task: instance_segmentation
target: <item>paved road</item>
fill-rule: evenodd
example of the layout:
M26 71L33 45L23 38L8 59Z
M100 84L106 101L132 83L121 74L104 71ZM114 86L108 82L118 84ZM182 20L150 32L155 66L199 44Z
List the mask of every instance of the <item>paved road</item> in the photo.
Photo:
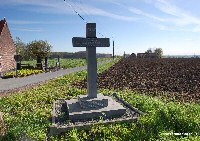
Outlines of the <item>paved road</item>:
M4 79L0 79L0 92L1 92L18 88L25 86L34 84L47 81L48 80L52 79L65 75L76 72L82 71L87 69L86 65L81 67L79 67L67 69L62 69L58 71L53 72L43 73L35 75L25 77L21 78L16 78ZM98 65L101 65L106 63L109 61L98 63Z

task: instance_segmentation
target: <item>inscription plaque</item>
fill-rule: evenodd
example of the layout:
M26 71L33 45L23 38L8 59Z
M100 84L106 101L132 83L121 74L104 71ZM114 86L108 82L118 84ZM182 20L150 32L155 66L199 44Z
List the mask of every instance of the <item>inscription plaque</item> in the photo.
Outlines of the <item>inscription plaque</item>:
M109 38L85 38L77 37L73 37L72 40L73 47L109 47L110 45L110 43Z

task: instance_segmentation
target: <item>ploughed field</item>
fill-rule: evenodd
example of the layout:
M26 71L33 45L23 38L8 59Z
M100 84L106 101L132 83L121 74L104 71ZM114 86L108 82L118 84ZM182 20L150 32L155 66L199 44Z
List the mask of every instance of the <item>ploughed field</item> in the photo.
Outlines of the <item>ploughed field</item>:
M200 102L200 59L188 58L174 58L152 59L137 59L129 57L129 58L124 59L119 62L113 66L108 70L102 73L98 76L99 88L108 89L117 89L121 90L124 89L128 89L135 90L140 92L147 93L155 95L164 95L174 99L179 100L186 102ZM82 88L87 88L87 81L86 79L79 83L75 84Z

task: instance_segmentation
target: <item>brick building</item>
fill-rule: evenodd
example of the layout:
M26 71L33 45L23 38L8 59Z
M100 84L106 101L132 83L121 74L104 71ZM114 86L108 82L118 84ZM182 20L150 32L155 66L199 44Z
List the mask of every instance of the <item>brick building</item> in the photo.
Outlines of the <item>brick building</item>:
M15 67L15 63L14 56L16 53L16 48L13 40L7 23L5 17L4 19L0 21L0 74L1 74L10 70L14 69Z

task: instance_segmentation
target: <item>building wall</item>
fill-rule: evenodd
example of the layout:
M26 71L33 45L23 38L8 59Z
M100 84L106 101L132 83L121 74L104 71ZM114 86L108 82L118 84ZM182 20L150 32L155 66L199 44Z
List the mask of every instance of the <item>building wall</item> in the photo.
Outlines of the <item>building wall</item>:
M5 20L4 18L4 26L2 32L0 34L0 73L8 71L15 68L15 63L14 56L16 53L16 48L14 44L14 42L11 35L9 28L6 21Z

